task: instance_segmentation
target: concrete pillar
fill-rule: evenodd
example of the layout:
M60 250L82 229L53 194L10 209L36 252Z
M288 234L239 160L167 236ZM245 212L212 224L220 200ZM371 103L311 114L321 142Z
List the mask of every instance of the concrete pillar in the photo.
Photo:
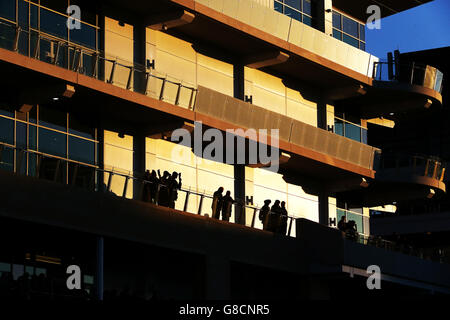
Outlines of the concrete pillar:
M327 130L327 104L325 99L319 99L317 102L317 127L323 129Z
M146 168L146 139L145 135L139 133L135 133L133 137L133 169L134 175L138 177L142 177L145 172ZM140 191L141 189L139 181L134 181L133 188L133 199L140 200Z
M97 262L96 275L96 279L97 299L100 301L104 300L103 299L104 287L104 238L100 236L96 238L96 258Z
M320 224L328 226L329 216L329 199L328 194L321 192L318 197L319 203L319 222Z
M319 0L315 2L315 23L314 27L319 30L327 34L328 35L332 36L332 0Z
M134 42L133 53L133 57L135 69L133 80L134 91L143 93L145 89L145 73L144 73L146 62L146 29L145 25L141 23L138 23L133 26L133 38Z
M206 258L206 277L205 281L206 289L205 291L207 300L229 300L231 297L231 271L230 262L227 258L213 255L208 255Z
M245 165L234 164L234 198L242 200L245 205ZM234 98L244 100L245 90L244 64L239 63L235 63L233 67L234 77ZM239 214L236 214L236 218L238 222L245 224L245 210L240 210ZM239 208L237 205L235 208Z

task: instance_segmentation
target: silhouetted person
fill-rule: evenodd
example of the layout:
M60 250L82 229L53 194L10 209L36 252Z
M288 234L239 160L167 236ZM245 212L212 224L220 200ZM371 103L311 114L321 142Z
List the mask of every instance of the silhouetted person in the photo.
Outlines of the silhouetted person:
M150 192L151 185L148 183L146 183L144 182L142 198L142 201L147 202L151 202L151 190ZM149 170L146 170L146 171L143 178L145 182L146 181L150 181L151 179L151 175Z
M267 230L267 217L270 212L270 206L271 200L265 200L264 203L263 207L260 209L259 214L259 219L263 225L263 230Z
M158 186L160 183L160 181L155 170L152 170L152 171L149 178L150 185L149 183L150 199L150 200L152 203L156 203L156 196L158 188Z
M168 180L169 200L169 207L171 208L175 208L175 203L178 198L178 190L181 189L182 185L181 176L181 172L179 175L177 172L173 172L169 179ZM178 182L177 180L178 177Z
M160 181L158 199L158 204L162 206L169 206L169 188L168 186L169 182L170 174L168 171L164 171L163 176L160 175L160 171L158 170L159 179Z
M213 194L212 211L212 218L219 219L220 217L220 213L222 206L223 195L222 194L225 188L221 187Z
M227 221L229 221L231 215L232 205L234 201L232 197L231 196L231 192L229 191L227 191L225 196L222 199L222 220Z
M280 200L276 200L271 208L271 212L268 216L267 230L273 232L277 232L278 225L281 214Z
M356 224L354 220L350 220L347 224L346 231L345 231L347 238L354 241L358 241L359 237L359 235L357 231L357 228Z
M346 216L344 214L344 217L343 215L338 223L338 229L342 231L343 232L345 232L347 228Z
M283 201L281 202L280 215L278 232L281 234L286 235L287 231L288 218L288 214L287 210L285 206L285 201Z

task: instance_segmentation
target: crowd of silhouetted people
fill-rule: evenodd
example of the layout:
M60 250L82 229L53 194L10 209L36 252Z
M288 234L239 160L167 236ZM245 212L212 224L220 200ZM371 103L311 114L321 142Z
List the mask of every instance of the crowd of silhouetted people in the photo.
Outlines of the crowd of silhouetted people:
M264 200L264 204L259 213L259 219L263 226L263 230L269 231L281 234L286 235L287 230L288 218L288 214L285 201L276 200L270 208L271 200Z
M143 197L143 201L150 202L163 206L171 208L175 208L175 204L178 197L178 191L181 189L182 185L181 173L175 172L174 171L171 175L168 171L164 171L162 176L161 174L159 168L158 171L152 170L151 173L148 169L144 175L144 180L148 182L144 184Z
M357 226L355 221L353 220L346 221L346 216L342 216L339 222L338 223L338 229L342 231L348 239L355 241L359 241L359 234L357 230Z

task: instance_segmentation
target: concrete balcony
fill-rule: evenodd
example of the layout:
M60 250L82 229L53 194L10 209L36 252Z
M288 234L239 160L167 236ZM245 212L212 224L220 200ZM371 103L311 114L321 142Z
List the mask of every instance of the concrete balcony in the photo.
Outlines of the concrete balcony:
M392 63L392 67L386 62L375 62L373 72L373 82L371 87L367 87L366 94L358 97L345 98L338 102L349 111L359 113L362 118L369 119L381 116L385 118L394 120L410 112L422 112L428 109L442 107L442 93L443 73L439 70L431 66L412 62L402 62L398 64Z
M41 225L48 225L66 230L71 230L116 239L126 240L153 246L210 256L220 256L226 260L307 276L315 276L327 280L330 276L348 280L349 276L363 279L367 278L366 268L370 265L378 265L381 269L382 283L391 283L412 288L448 293L450 289L450 283L446 276L450 271L448 265L426 260L392 251L363 242L358 243L345 239L340 231L303 219L296 219L296 238L282 236L269 232L221 221L207 217L162 207L105 193L85 190L73 185L65 185L0 171L0 198L2 205L0 212L0 217ZM362 282L361 291L366 290L365 283ZM271 252L271 259L267 259L267 252Z
M247 0L206 0L194 1L172 0L171 2L191 11L195 14L195 18L191 23L173 28L174 30L188 35L192 38L215 45L235 54L250 65L254 65L255 60L261 60L257 67L284 74L308 84L331 90L337 87L346 87L363 83L371 86L373 65L378 59L370 54L355 48L324 33L276 11L263 1ZM263 54L269 54L275 52L288 54L285 59L263 58Z
M440 196L446 192L446 184L444 183L445 169L445 164L441 160L431 157L416 155L381 153L377 154L374 168L376 171L375 178L368 188L351 193L345 192L340 195L346 198L351 202L358 203L364 206L370 207L404 201L408 201L416 199L430 199L436 196Z

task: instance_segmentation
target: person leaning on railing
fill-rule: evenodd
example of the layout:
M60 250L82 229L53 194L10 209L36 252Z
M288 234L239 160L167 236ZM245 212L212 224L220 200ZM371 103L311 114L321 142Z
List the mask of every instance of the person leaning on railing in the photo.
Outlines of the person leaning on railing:
M264 201L264 205L263 206L260 210L259 215L259 219L263 225L263 230L267 230L267 218L270 213L270 206L271 200L268 199Z
M222 220L225 221L229 221L231 214L232 204L235 202L231 196L231 192L229 191L227 191L225 196L222 199L222 209L221 207L222 213Z
M213 196L212 209L212 218L216 219L220 219L220 212L222 208L223 195L222 194L224 190L224 188L220 186L218 190L214 192Z

